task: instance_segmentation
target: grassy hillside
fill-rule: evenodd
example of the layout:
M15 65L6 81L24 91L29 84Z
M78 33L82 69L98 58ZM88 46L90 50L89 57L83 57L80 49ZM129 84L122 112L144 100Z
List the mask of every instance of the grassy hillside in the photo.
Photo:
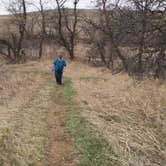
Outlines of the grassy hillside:
M0 116L0 159L1 165L13 163L16 165L26 165L30 164L46 166L45 162L58 163L63 166L75 163L79 165L105 166L110 165L119 166L130 165L135 166L144 165L160 165L164 166L166 162L166 144L166 132L166 116L165 112L166 106L165 98L166 92L165 82L152 80L148 80L141 81L135 80L123 73L116 75L111 75L109 70L101 67L97 68L84 64L81 62L69 63L65 73L64 87L55 87L55 81L51 74L52 61L42 61L40 62L30 62L26 64L4 66L0 71Z

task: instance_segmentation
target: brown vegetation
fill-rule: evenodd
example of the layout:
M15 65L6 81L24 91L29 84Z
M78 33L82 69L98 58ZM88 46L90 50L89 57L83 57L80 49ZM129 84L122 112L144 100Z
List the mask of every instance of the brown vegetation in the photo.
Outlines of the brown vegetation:
M165 82L166 74L166 24L165 20L166 16L165 0L133 0L127 1L130 5L126 7L120 5L120 0L113 3L109 0L96 0L96 10L77 10L79 1L74 0L73 9L65 9L66 0L56 0L57 10L45 11L45 2L39 0L38 12L27 13L27 1L18 0L19 3L10 3L11 16L0 16L0 61L0 105L0 165L8 166L13 165L51 165L63 166L81 162L93 165L107 166L111 160L111 165L152 166L166 166L166 86ZM62 87L55 87L51 71L54 56L63 53L69 61L68 67L64 75L71 78L74 90L71 86L71 81L67 79ZM27 60L35 59L41 58L40 62ZM10 64L20 62L24 64ZM68 113L71 116L68 121ZM85 158L81 160L83 153ZM67 130L72 135L72 139Z
M166 148L165 144L166 140L166 118L166 104L165 100L166 96L166 87L164 82L148 80L140 81L134 80L125 74L110 75L109 70L102 67L98 68L90 67L80 63L78 64L72 63L66 74L72 78L74 87L77 92L77 100L82 109L82 113L102 134L111 144L114 151L117 156L116 160L120 161L121 165L130 165L137 166L142 165L146 166L151 165L165 165L166 161Z

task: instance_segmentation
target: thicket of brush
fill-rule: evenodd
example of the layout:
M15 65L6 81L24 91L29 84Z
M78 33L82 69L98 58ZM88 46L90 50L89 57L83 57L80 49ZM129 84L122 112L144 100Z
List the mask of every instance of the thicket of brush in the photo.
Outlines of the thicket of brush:
M165 1L151 0L132 0L128 1L129 7L121 7L119 1L113 5L109 0L104 0L102 1L98 1L97 5L99 9L95 16L96 20L90 18L86 18L83 20L87 23L82 26L84 30L87 35L87 40L84 40L90 44L91 44L89 59L94 62L98 60L102 62L109 67L115 70L119 69L119 65L116 64L120 61L120 68L128 72L129 74L141 76L146 75L152 76L156 78L166 78L166 38L163 36L166 36L166 22L164 21L166 18L166 10L163 9Z

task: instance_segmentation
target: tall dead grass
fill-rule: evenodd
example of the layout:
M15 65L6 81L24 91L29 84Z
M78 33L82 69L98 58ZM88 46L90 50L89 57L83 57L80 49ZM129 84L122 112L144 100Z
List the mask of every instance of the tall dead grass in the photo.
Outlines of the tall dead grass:
M166 140L166 100L165 102L166 94L166 90L164 85L159 85L159 82L153 83L149 79L140 83L137 83L129 88L125 91L117 94L110 103L111 107L107 115L105 116L110 116L110 120L112 118L111 130L109 130L110 139L114 140L113 143L116 148L116 151L120 154L123 165L166 165L166 148L165 144ZM116 120L115 117L119 117L119 121Z
M82 106L84 116L101 131L106 139L112 144L114 151L117 155L121 164L127 166L129 165L138 166L153 166L160 165L164 166L166 163L166 102L166 83L158 80L152 80L146 79L142 81L134 80L125 74L111 75L110 71L99 68L94 68L83 65L77 65L72 64L71 73L68 72L73 79L74 88L75 88L78 94L78 101Z
M0 103L1 105L8 104L12 98L17 96L17 94L23 90L24 90L29 87L35 85L36 81L36 78L34 81L33 73L30 73L26 74L19 71L15 71L10 69L8 70L0 70Z

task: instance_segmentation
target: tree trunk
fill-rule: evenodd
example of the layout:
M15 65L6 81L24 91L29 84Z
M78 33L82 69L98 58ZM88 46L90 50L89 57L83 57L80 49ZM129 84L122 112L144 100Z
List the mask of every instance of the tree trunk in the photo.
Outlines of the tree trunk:
M23 14L21 22L20 20L19 31L20 35L17 47L17 52L16 50L17 58L18 58L17 61L20 61L21 59L22 58L20 53L22 48L22 44L25 36L26 26L27 13L26 12L26 5L25 0L22 0Z
M69 53L71 61L72 59L73 61L75 57L74 54L74 50L73 46L70 50L69 48Z
M103 51L104 53L104 49L102 45L102 44L97 43L98 50L100 54L101 59L104 64L106 64L106 62L105 57Z
M39 59L41 59L43 54L43 47L44 41L44 37L42 37L40 41L39 50Z

